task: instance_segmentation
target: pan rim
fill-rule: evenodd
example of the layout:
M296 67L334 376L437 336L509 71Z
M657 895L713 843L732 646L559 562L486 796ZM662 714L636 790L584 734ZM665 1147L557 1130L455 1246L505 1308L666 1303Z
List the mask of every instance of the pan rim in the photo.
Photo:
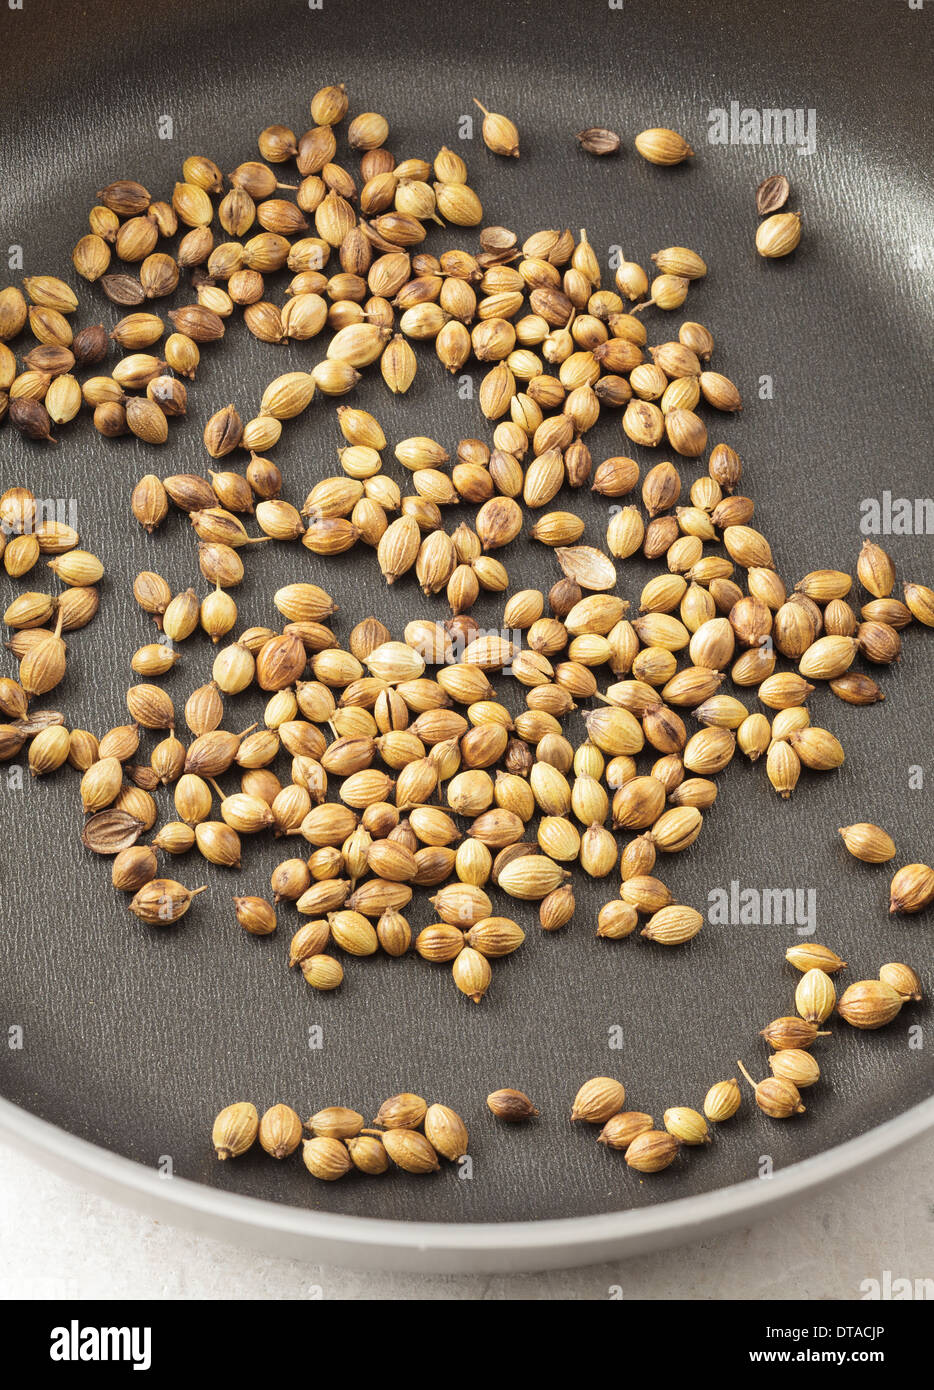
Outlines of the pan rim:
M482 1272L570 1267L675 1244L687 1244L714 1230L722 1230L772 1214L777 1208L890 1154L934 1128L934 1096L858 1136L776 1172L768 1181L754 1178L716 1190L630 1210L527 1221L468 1223L418 1222L317 1211L216 1189L190 1179L174 1177L168 1184L156 1170L74 1135L0 1096L0 1136L66 1178L124 1205L224 1240L308 1260L372 1269L406 1269L439 1272Z

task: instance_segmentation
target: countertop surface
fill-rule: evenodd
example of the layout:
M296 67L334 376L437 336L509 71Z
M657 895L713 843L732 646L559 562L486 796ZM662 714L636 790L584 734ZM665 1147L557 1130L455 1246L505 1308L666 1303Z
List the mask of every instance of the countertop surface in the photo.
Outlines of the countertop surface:
M450 1276L361 1272L260 1255L174 1228L89 1194L41 1168L19 1152L0 1145L0 1298L53 1298L336 1300L565 1300L637 1299L860 1300L869 1296L871 1280L934 1278L934 1145L929 1138L766 1221L685 1247L606 1264L526 1275Z

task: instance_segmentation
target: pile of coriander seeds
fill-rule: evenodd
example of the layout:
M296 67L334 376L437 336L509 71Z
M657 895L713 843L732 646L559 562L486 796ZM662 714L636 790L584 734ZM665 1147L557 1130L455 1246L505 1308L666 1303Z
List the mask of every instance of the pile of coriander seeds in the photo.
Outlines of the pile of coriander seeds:
M609 289L585 231L544 229L527 236L485 222L464 161L452 150L396 161L384 117L363 112L345 126L352 173L338 157L349 98L337 85L315 93L305 134L274 125L259 134L259 154L226 177L208 156L190 155L169 200L154 199L144 183L122 177L103 188L73 255L75 271L125 312L113 329L71 327L80 299L65 281L42 275L0 292L1 384L11 423L39 442L90 407L98 431L163 446L183 421L203 350L222 351L226 320L239 313L261 343L308 342L309 369L273 376L252 401L220 405L204 426L205 470L142 475L131 492L131 516L154 535L174 508L192 525L192 585L176 593L156 570L137 575L133 594L155 624L154 640L129 653L128 724L100 735L68 728L65 713L28 708L56 687L55 672L4 683L4 755L15 758L29 737L32 771L79 770L85 846L113 858L113 882L145 924L177 923L204 886L175 879L188 855L249 872L244 837L272 833L288 841L267 891L233 898L232 916L252 935L271 935L283 910L297 912L287 961L317 990L340 987L349 958L409 952L449 967L457 990L478 1004L490 989L495 961L523 945L525 926L497 913L491 890L537 906L540 928L556 932L574 917L574 873L617 882L595 925L599 936L683 946L703 928L701 912L674 899L656 869L697 839L736 749L787 799L805 769L831 773L845 758L834 732L811 723L808 701L821 682L849 704L873 704L884 692L855 662L894 663L909 624L934 625L934 590L908 582L897 599L895 567L881 547L867 543L856 562L859 601L848 568L814 570L788 590L742 486L743 461L726 441L709 446L708 424L742 408L740 389L716 370L713 334L679 312L708 266L698 251L673 245L653 252L654 279L636 259L622 262ZM364 371L377 366L389 391L404 395L429 351L452 373L480 363L481 436L452 442L418 434L390 442L377 416L346 403L337 406L338 469L309 488L272 457L294 418L352 392ZM414 572L426 603L399 632L372 615L347 632L326 583L328 557L355 549L389 585ZM65 598L24 592L6 608L13 652L30 671L39 648L64 660ZM275 593L274 612L240 613L235 594L256 547L295 545L295 580ZM198 628L218 644L211 671L179 710L158 683ZM24 488L0 498L8 574L22 579L25 552L43 548ZM618 413L623 448L659 451L649 468L624 453L595 461L586 438L605 410ZM543 587L513 591L508 568L511 545L541 546ZM652 130L635 141L642 157L670 165L693 154L676 132ZM495 157L519 156L518 132L506 117L485 113L483 138ZM587 487L613 508L605 535L589 536L572 500ZM658 562L659 574L627 600L620 565L636 554ZM94 592L96 567L75 533L54 542L83 561L66 584ZM269 695L261 725L241 727L235 699L256 686ZM482 630L470 614L481 594L502 595L501 627ZM416 934L406 914L417 893L429 901L437 920ZM151 309L185 282L192 299L163 318ZM273 303L272 275L291 272L283 303ZM18 355L8 345L28 329L38 345ZM128 354L110 364L111 342Z

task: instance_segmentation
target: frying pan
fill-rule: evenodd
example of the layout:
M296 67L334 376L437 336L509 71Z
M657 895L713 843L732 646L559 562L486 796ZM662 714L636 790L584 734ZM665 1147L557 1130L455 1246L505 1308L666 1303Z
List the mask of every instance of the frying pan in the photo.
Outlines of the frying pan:
M525 947L495 967L493 987L479 1008L455 991L448 970L413 958L350 961L340 991L316 995L284 968L289 914L271 939L250 939L232 919L233 893L264 893L282 845L252 843L236 877L189 859L172 866L185 883L209 888L177 928L156 932L135 921L80 843L73 773L18 783L2 773L2 1018L23 1037L0 1060L3 1132L84 1181L171 1218L277 1249L374 1266L481 1269L569 1265L686 1238L757 1215L925 1131L933 1121L930 1050L917 1045L929 1006L911 1005L881 1034L858 1033L837 1021L819 1047L824 1076L795 1122L771 1123L749 1103L708 1145L644 1180L567 1119L572 1095L588 1075L620 1074L634 1109L698 1103L713 1080L767 1067L759 1027L791 1009L795 975L782 958L799 925L710 924L686 949L596 939L594 917L615 883L576 880L577 913L562 933L541 934L532 911L497 898L528 930ZM789 585L816 566L854 566L866 499L925 498L929 487L930 226L930 15L905 6L692 4L358 3L126 7L95 0L4 12L2 236L22 249L24 273L64 273L97 189L115 177L138 177L163 197L189 153L207 152L226 170L254 154L256 132L274 121L306 129L310 94L326 81L346 81L353 107L386 113L397 158L458 146L487 215L526 236L540 227L585 228L604 265L612 246L644 264L661 245L694 246L711 266L677 317L649 311L649 342L662 341L685 316L707 323L717 342L714 365L740 384L746 407L738 417L707 417L712 437L740 450L746 491ZM881 671L885 703L859 710L817 691L811 714L843 740L848 760L835 775L805 774L789 803L771 793L762 765L733 759L699 841L658 869L677 899L704 908L714 890L779 888L814 894L809 930L852 963L848 979L875 975L883 961L904 959L929 974L931 921L887 914L887 872L848 857L836 827L867 818L888 826L904 863L930 857L930 806L911 769L925 768L934 653L924 630L909 630L899 666ZM219 350L205 350L185 421L161 453L131 438L104 441L82 419L46 447L2 431L3 486L27 481L38 496L74 501L82 539L107 565L99 617L71 640L68 678L50 700L76 725L101 731L124 720L129 654L154 634L129 592L141 568L203 592L188 524L178 513L150 538L128 516L129 491L143 472L203 471L203 421L230 400L249 418L271 376L318 360L321 343L263 346L233 321ZM471 1173L313 1183L298 1158L278 1165L258 1151L218 1165L207 1142L214 1112L230 1100L289 1101L304 1115L330 1103L374 1113L383 1097L404 1088L453 1105L471 1129ZM275 542L252 554L237 598L243 625L275 621L270 595L284 582L314 578L338 599L337 636L373 612L398 635L411 616L446 616L408 577L387 590L369 552L325 562ZM391 442L418 432L451 445L486 428L477 406L423 349L413 390L393 399L370 371L352 399L377 414ZM316 400L274 451L293 502L336 468L336 401ZM709 144L710 113L733 104L814 113L814 152L761 143ZM755 255L755 185L774 171L786 172L805 227L799 250L771 264ZM458 135L474 96L518 121L522 157L505 161ZM633 135L653 124L682 130L697 156L675 170L651 167L632 151ZM548 588L559 575L552 554L524 537L505 554L511 586ZM881 536L902 578L932 582L931 538L918 533ZM488 1091L511 1084L530 1093L542 1114L531 1126L498 1126L483 1104ZM177 702L209 676L211 643L193 636L165 685ZM607 411L588 439L596 459L631 452L645 471L656 457L622 442L618 419ZM597 160L578 149L574 132L597 123L623 133L621 155ZM602 543L608 504L586 489L558 500L585 516L587 541ZM620 565L620 593L634 604L655 567L639 557ZM120 311L83 285L81 323L115 323ZM432 231L427 248L476 247L474 232ZM231 727L246 727L262 707L248 695L236 701ZM481 626L500 626L500 601L487 596L474 611ZM416 930L431 920L424 902L411 912ZM886 52L866 83L867 54ZM686 486L704 468L685 461Z

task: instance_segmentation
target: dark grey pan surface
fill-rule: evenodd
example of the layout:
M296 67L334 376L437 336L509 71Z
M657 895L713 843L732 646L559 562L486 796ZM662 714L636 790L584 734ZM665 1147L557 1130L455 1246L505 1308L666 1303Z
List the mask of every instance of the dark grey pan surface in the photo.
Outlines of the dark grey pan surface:
M354 109L384 111L399 158L455 144L473 95L517 119L522 158L498 161L475 139L463 149L488 217L525 235L542 226L585 227L603 263L612 244L643 263L663 244L695 246L711 266L681 315L649 315L651 343L689 316L710 325L718 344L714 365L740 383L747 405L740 417L710 417L711 437L739 448L758 520L789 583L814 566L855 564L863 499L930 493L931 16L901 3L795 5L546 3L250 5L32 5L1 11L4 70L0 242L23 247L26 273L65 273L96 189L116 176L137 176L164 197L190 152L211 154L225 170L254 155L256 132L272 121L306 129L310 94L326 81L346 81ZM477 1008L456 993L447 969L412 959L351 961L339 993L316 995L285 968L289 913L272 939L251 939L232 921L231 894L264 892L282 844L248 843L243 873L230 877L191 857L173 866L185 883L210 887L177 929L155 932L134 920L110 887L108 868L80 848L76 778L70 771L16 788L0 770L0 986L4 1027L22 1025L25 1047L0 1053L2 1094L40 1116L149 1167L169 1155L178 1174L228 1190L321 1210L407 1219L492 1222L619 1211L756 1178L762 1154L782 1168L861 1133L924 1099L931 1090L930 1048L912 1047L911 1024L930 1022L927 1004L907 1009L884 1034L859 1034L838 1023L819 1049L825 1076L798 1122L771 1124L749 1106L708 1146L643 1182L566 1118L575 1088L592 1073L619 1073L637 1109L699 1103L711 1081L736 1074L736 1059L765 1074L761 1025L791 1009L795 975L782 961L795 927L711 925L685 950L596 940L594 916L616 883L578 883L575 921L552 938L519 906L529 939L518 955L497 964L489 997ZM837 775L805 776L789 804L770 792L763 768L735 759L698 843L659 867L678 899L704 908L710 890L732 883L816 891L816 938L838 948L858 979L894 958L915 963L931 985L931 917L888 917L887 872L846 857L835 828L861 818L884 823L899 842L899 862L931 858L930 793L908 788L911 768L929 770L933 635L912 629L899 668L882 671L885 705L856 710L819 691L812 715L844 740L848 761ZM83 419L46 448L0 432L1 486L28 481L38 495L76 500L82 541L106 561L100 617L70 643L69 678L52 699L74 724L101 730L124 720L129 653L154 633L128 591L141 567L203 591L189 528L179 514L150 539L128 517L129 490L141 473L203 469L202 422L231 399L248 418L273 374L318 360L321 343L265 348L233 322L223 346L205 350L187 421L160 452L131 439L103 442ZM258 1152L232 1165L214 1162L208 1138L213 1112L231 1099L292 1102L304 1115L329 1102L374 1109L399 1088L453 1104L471 1128L474 1175L313 1183L297 1158L279 1166ZM387 591L369 551L324 564L298 548L269 544L251 556L237 598L245 624L274 621L273 590L298 577L318 580L339 599L338 634L375 612L399 634L410 616L445 614L408 579ZM390 440L426 432L450 447L485 424L425 349L414 389L396 401L371 371L354 398L379 416ZM816 152L707 143L708 111L731 105L813 109ZM336 466L336 403L319 399L275 449L293 502ZM755 184L777 168L788 172L806 232L795 256L769 265L753 253ZM632 136L655 123L683 130L698 158L671 172L646 165L632 151ZM532 1128L498 1128L483 1105L487 1091L508 1084L528 1090L543 1113ZM558 575L552 555L524 539L506 554L512 586L548 587ZM883 537L903 578L934 582L930 536ZM179 702L210 673L211 644L193 637L166 686ZM577 150L574 131L604 122L624 134L622 156L598 162ZM622 451L618 418L606 415L589 440L597 459ZM599 545L608 519L606 503L590 493L574 497ZM114 323L119 312L83 285L81 321ZM634 601L651 570L641 559L621 566L621 592ZM243 728L262 706L246 697L235 703L228 725ZM474 234L436 230L428 248L475 244ZM475 610L480 623L499 625L500 606L491 600ZM159 117L173 118L174 139L159 139ZM416 928L431 920L424 901L411 912ZM772 379L772 400L757 399L761 377ZM704 465L684 463L688 483Z

